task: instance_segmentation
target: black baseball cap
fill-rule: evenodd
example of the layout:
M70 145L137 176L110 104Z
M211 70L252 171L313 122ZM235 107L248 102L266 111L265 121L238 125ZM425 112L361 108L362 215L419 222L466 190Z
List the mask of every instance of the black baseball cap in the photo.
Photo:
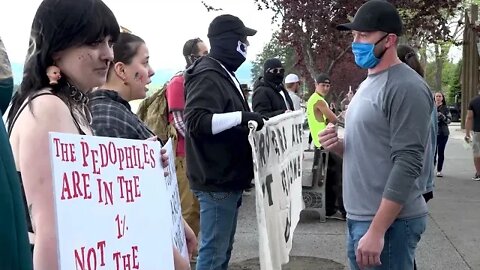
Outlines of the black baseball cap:
M315 82L318 84L321 83L326 83L330 84L330 79L328 75L324 73L320 73L316 78Z
M390 3L384 0L370 0L361 6L356 13L352 22L338 25L337 29L341 31L354 30L364 32L382 31L388 33L393 33L400 37L403 33L403 24L399 14L395 7Z
M256 30L246 27L242 21L237 17L229 14L225 14L216 17L210 24L208 30L208 36L209 38L217 36L227 32L234 32L243 36L254 36L257 32Z

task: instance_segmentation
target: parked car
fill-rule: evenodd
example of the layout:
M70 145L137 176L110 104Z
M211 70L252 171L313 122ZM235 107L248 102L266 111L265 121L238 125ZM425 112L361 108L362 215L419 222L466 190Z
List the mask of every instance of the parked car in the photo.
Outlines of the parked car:
M459 106L448 106L448 108L451 114L452 118L452 122L460 122L461 116L461 110Z

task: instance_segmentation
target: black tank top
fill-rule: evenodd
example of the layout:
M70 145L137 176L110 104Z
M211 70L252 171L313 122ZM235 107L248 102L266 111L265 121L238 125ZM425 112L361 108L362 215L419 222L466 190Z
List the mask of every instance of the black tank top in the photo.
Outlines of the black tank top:
M30 215L30 211L27 202L24 188L23 183L21 172L17 171L20 180L22 195L24 203L25 210L28 229L29 232L34 233ZM16 115L13 119L11 124L9 126L8 131L9 137L10 135L14 125L18 118L20 114L32 100L38 97L46 95L50 95L57 96L52 93L48 92L44 92L34 96L29 100L22 105ZM86 135L84 131L82 130L80 125L76 119L72 111L70 110L71 115L73 119L75 125L80 135Z

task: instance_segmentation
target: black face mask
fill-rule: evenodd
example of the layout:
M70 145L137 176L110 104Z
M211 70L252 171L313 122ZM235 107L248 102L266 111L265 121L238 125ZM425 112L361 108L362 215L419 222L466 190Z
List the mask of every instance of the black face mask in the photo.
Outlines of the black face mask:
M211 47L209 55L214 58L218 60L231 72L235 72L246 59L247 45L241 41L242 37L237 34L233 33L227 33L219 36L210 38L210 43Z
M273 73L266 71L268 72L264 72L264 79L267 83L268 82L272 83L276 85L281 85L283 81L284 77L284 71L282 72Z

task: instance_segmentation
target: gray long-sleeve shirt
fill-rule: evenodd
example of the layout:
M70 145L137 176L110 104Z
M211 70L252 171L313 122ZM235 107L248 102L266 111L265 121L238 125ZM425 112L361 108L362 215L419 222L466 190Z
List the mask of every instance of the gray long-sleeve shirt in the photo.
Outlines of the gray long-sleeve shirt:
M414 218L428 214L426 204L422 196L426 186L423 182L428 176L422 174L430 173L422 169L425 163L430 161L425 159L425 149L430 140L431 115L433 108L433 97L425 81L414 71L404 64L398 64L384 71L371 75L360 85L359 89L349 105L346 116L344 141L345 145L343 170L344 184L343 196L348 219L364 221L372 220L380 205L382 197L404 205L398 218Z

